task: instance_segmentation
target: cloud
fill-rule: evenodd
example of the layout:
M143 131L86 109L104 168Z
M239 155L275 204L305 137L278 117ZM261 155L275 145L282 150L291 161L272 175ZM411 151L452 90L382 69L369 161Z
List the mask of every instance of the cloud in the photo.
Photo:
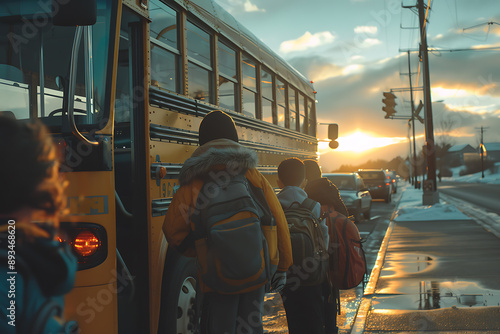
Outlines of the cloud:
M377 34L378 28L377 26L358 26L354 28L354 32L357 34L369 34L373 35Z
M379 39L373 38L368 38L364 40L361 45L362 47L367 48L377 45L378 45L382 43Z
M328 31L320 32L312 34L307 30L304 35L294 40L285 41L281 43L280 48L280 52L285 53L289 53L295 51L302 51L306 50L310 48L315 48L324 45L332 43L336 37L332 33Z
M307 77L313 79L318 101L316 106L318 123L338 123L340 136L348 135L359 129L364 132L372 132L377 136L404 138L408 133L407 119L396 120L384 119L385 114L382 110L382 92L393 88L408 87L408 76L401 76L400 72L408 67L406 53L372 61L357 57L358 52L352 52L346 60L342 58L341 44L336 41L329 53L321 55L308 54L286 59L296 68ZM464 144L477 145L477 128L484 126L494 129L500 129L500 69L497 51L468 51L464 52L433 52L429 54L433 100L445 100L441 103L433 103L434 134L436 142L447 135L453 140L453 144ZM404 156L408 155L408 141L382 148L356 154L334 150L322 153L320 160L326 171L330 171L344 164L352 164L361 163L371 159L383 158L389 160L398 155ZM397 116L410 116L409 93L398 93ZM417 148L424 144L424 127L420 122L416 122ZM500 142L500 132L491 130L485 133L485 142ZM440 129L440 121L450 119L455 121L454 128L445 132ZM450 33L443 35L440 41L455 42L459 39ZM320 138L326 137L326 126L318 126L318 134ZM413 53L412 58L413 70L417 70L417 53ZM422 93L418 91L414 93L416 104L422 97ZM360 52L362 43L357 43L354 47ZM346 65L359 65L359 67L347 67ZM413 86L421 86L422 75L419 83Z
M340 136L347 135L357 130L368 131L383 137L406 138L408 131L407 120L385 120L382 108L382 92L396 87L407 87L407 77L401 78L399 73L402 64L406 64L406 57L396 56L383 61L359 62L363 70L346 72L346 67L338 65L330 58L318 55L297 57L288 60L294 67L313 80L318 102L316 106L318 123L338 123ZM443 135L451 136L456 144L468 144L475 145L476 128L483 125L495 129L500 128L500 68L494 65L498 62L498 57L495 53L474 52L470 53L455 53L430 56L432 93L433 100L444 99L444 103L433 103L433 113L436 142ZM341 165L356 161L361 163L371 159L383 158L390 159L398 155L408 155L408 143L392 144L390 149L380 149L353 155L347 152L331 151L321 155L320 162L328 171ZM409 93L398 93L397 116L409 116ZM455 121L455 128L450 132L443 133L439 128L439 123L442 119ZM492 142L500 141L500 133L489 131L487 141ZM424 136L424 126L416 121L416 136ZM326 137L324 127L319 126L318 137ZM417 92L415 97L417 101L423 97ZM424 144L422 139L416 146L420 147Z
M218 3L227 11L231 14L234 14L238 12L265 12L266 10L260 8L256 5L251 2L251 0L217 0Z
M245 0L244 4L244 8L245 12L265 12L265 9L262 9L258 8L258 6L254 4L252 4L250 0Z

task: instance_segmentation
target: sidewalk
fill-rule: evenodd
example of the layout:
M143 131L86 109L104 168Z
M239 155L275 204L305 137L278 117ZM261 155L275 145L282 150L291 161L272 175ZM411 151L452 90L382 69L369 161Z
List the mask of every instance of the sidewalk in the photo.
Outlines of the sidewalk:
M422 192L408 187L403 194L394 215L380 249L377 260L358 310L353 328L351 333L412 333L416 332L437 333L500 333L500 239L477 224L474 220L460 212L455 206L441 202L431 207L422 206Z

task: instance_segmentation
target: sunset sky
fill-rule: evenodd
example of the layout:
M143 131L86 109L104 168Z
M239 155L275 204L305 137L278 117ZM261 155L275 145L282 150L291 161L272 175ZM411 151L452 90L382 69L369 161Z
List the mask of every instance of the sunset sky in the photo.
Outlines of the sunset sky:
M403 120L386 120L382 109L382 91L408 87L408 58L406 50L419 48L418 16L410 10L401 8L401 0L308 0L215 0L265 43L307 77L312 80L317 91L317 116L320 123L339 123L340 147L335 152L320 145L320 161L325 172L345 164L357 164L371 159L384 158L389 160L398 155L406 156L409 150L407 121ZM464 0L439 0L431 2L428 31L429 53L435 134L436 142L445 136L454 144L466 143L476 147L479 140L479 126L486 127L484 142L500 142L500 5L497 0L468 1ZM397 93L397 115L404 116L410 115L409 93ZM424 127L417 122L417 147L422 147L424 140ZM442 120L451 120L454 125L451 133L442 134ZM412 72L418 72L418 55L415 51L411 56ZM422 76L413 74L413 86L422 86ZM318 137L326 137L326 126L319 126ZM405 6L415 5L416 1L402 0ZM423 96L418 92L414 95L417 103ZM462 51L447 51L473 49Z

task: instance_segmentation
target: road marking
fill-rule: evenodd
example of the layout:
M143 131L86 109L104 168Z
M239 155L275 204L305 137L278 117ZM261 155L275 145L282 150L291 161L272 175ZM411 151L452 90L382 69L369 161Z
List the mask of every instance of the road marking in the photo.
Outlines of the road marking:
M380 218L380 216L378 215L371 217L370 220L374 220Z

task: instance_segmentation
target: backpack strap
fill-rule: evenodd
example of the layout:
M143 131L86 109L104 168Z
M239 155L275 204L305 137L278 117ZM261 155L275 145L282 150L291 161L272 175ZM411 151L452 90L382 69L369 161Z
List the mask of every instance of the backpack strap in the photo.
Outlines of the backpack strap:
M315 201L309 198L307 198L299 205L303 208L305 208L313 212L313 211L316 206L318 202Z

